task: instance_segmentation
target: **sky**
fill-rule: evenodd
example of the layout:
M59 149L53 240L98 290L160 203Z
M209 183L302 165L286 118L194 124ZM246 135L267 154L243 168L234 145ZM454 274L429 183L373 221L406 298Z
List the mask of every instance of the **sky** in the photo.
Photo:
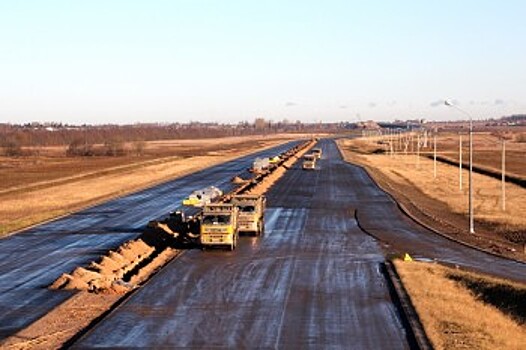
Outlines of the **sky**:
M273 120L320 122L425 118L429 120L464 119L464 115L442 104L443 99L451 99L476 119L482 119L526 112L526 1L447 0L432 1L240 0L118 0L62 1L0 0L0 122L21 123L35 121L54 121L75 124L211 121L231 123L262 117Z

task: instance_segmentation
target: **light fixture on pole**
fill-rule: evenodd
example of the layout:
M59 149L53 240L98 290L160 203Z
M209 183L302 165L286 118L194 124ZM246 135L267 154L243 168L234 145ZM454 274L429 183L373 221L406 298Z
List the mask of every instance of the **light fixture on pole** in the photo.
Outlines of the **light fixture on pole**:
M473 201L473 183L472 179L473 147L473 128L472 115L457 106L450 100L445 100L444 102L446 106L454 108L469 117L469 231L471 234L475 234L474 227Z

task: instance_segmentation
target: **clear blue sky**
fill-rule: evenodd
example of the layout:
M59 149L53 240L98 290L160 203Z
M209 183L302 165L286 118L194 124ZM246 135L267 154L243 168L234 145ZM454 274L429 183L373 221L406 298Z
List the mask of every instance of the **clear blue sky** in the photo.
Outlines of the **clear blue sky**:
M459 119L463 116L434 102L451 97L479 119L526 111L526 1L318 1L230 0L58 1L0 0L0 122L61 121L70 123L210 121L234 122L262 117L277 120L332 121L364 119L389 120L400 118Z

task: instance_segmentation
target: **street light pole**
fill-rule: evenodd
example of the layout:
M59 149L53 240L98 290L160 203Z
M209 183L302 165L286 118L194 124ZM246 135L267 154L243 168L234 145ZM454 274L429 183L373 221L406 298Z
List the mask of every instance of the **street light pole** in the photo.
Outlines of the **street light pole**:
M472 175L473 171L472 169L473 161L473 128L472 115L457 106L450 101L446 99L445 105L456 109L469 117L469 231L471 234L475 234L474 227L474 223L473 192L473 179Z
M459 134L459 190L462 191L462 184L463 178L462 180L463 163L462 136L462 134Z
M436 131L435 129L435 133L433 137L434 147L434 158L433 156L434 164L434 179L436 179L437 175L437 142Z
M505 186L506 178L506 169L505 165L506 153L505 140L503 137L502 142L502 171L501 169L502 175L502 180L501 178L502 184L502 210L505 211L506 209L506 190Z

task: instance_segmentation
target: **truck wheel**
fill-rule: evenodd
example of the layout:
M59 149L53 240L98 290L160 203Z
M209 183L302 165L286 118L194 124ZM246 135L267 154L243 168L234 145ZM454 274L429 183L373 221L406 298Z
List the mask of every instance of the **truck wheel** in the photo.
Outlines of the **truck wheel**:
M233 238L233 241L230 246L230 251L232 251L236 249L237 243L237 234L235 234Z
M256 236L260 236L262 233L262 222L260 221L259 220L256 234Z

